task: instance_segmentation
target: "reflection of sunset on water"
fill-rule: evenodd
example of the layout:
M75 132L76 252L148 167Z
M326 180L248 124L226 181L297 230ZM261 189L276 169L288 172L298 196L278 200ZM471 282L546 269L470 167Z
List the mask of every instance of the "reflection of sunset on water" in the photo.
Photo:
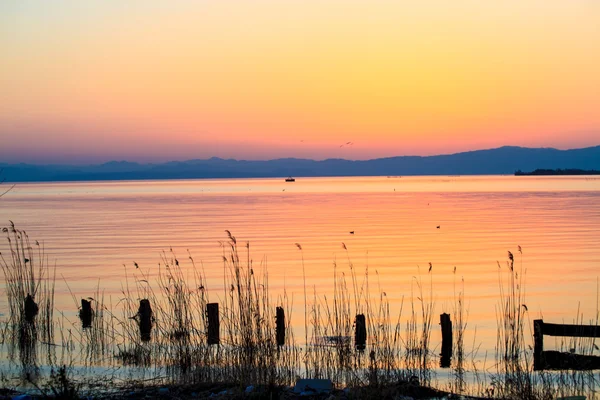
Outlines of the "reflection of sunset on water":
M32 237L43 242L51 261L57 260L57 276L64 276L76 296L87 297L99 280L107 295L118 295L125 273L135 274L134 262L144 271L156 274L161 252L172 247L186 269L188 248L209 278L205 289L217 296L222 287L222 250L219 243L227 240L226 228L242 243L249 241L254 267L257 272L267 265L271 292L275 297L285 290L294 297L293 326L302 326L303 290L301 255L305 258L308 291L326 295L333 290L334 266L350 280L350 263L359 281L368 270L371 296L385 292L395 313L403 302L410 301L411 290L419 278L428 288L431 283L437 313L450 312L456 291L464 291L470 326L477 329L477 340L487 350L493 349L496 331L499 267L506 268L507 250L514 254L515 264L526 269L527 306L532 320L542 314L546 320L571 322L579 309L586 319L596 317L597 268L600 257L600 181L579 177L481 177L299 178L292 184L276 179L20 184L2 201L1 218L13 220ZM72 308L71 296L61 280L57 282L57 308ZM436 329L432 340L439 340Z

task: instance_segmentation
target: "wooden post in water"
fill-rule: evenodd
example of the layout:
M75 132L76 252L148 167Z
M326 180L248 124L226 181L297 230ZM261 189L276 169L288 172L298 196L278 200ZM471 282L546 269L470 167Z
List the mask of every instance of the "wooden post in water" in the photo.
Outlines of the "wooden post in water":
M276 341L278 346L283 346L285 343L285 315L283 307L276 307Z
M85 328L90 328L92 324L93 313L91 305L91 301L85 300L86 299L81 299L81 309L79 312L79 316L82 322L82 327Z
M543 351L543 324L544 324L543 320L537 319L539 320L534 320L534 371L543 370L544 368L542 359L543 359L542 355Z
M355 321L355 346L357 350L362 351L366 348L366 340L367 336L366 329L366 322L364 314L357 314Z
M216 344L216 345L220 344L220 336L219 307L218 303L208 303L207 306L208 332L208 344L211 345Z
M153 312L150 303L148 299L141 299L138 311L139 321L140 336L142 341L149 341L151 338L152 322L152 318Z
M34 300L32 296L28 293L26 297L24 302L25 314L25 318L26 322L31 323L35 322L34 321L35 316L38 314L39 308L37 304Z
M445 313L440 315L440 321L442 336L442 345L440 363L440 368L449 368L451 364L452 349L453 345L452 338L452 324L451 319L449 314Z

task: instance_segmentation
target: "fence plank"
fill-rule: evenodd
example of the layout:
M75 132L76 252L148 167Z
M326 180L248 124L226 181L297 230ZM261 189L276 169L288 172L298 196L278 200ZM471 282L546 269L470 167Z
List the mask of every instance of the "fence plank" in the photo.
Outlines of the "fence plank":
M559 324L545 323L540 320L542 324L542 331L544 335L554 336L575 337L600 337L600 326L590 325L579 325Z
M555 351L543 351L544 370L564 370L568 369L573 370L587 370L600 369L600 357L596 356L567 353Z

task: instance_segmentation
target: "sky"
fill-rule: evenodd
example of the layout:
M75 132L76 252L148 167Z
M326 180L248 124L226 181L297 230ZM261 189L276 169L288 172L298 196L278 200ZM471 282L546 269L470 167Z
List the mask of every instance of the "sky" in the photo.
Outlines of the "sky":
M281 157L366 159L390 156L441 154L511 145L534 147L577 148L600 144L600 0L418 0L343 0L118 0L5 0L0 2L0 162L55 163L93 163L117 160L148 162L202 158L272 159Z

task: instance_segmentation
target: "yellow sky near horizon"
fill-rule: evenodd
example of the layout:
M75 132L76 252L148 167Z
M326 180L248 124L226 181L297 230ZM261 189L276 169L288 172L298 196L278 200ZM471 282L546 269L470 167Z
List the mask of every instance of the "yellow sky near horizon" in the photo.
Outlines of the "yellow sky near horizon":
M600 3L591 0L507 1L500 2L424 0L419 2L379 1L138 1L118 2L61 0L50 2L27 0L0 4L0 156L3 160L105 160L117 158L148 160L196 158L215 156L255 159L295 156L315 158L338 157L357 159L406 154L432 154L506 145L578 147L600 144ZM355 145L338 147L349 140Z

